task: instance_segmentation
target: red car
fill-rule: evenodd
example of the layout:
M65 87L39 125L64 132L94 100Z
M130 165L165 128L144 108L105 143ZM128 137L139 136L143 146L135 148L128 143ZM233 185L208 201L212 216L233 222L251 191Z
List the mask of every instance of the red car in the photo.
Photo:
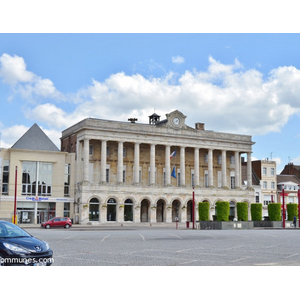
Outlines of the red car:
M51 219L46 222L43 222L41 225L41 227L48 229L52 227L59 227L70 228L72 226L72 222L70 218L66 217L56 217Z

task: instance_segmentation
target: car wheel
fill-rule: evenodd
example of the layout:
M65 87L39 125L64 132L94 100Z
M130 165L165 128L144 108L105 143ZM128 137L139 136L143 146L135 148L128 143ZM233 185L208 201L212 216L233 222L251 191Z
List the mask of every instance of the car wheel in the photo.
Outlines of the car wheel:
M69 223L68 225L67 223L65 226L66 229L69 229L70 227Z
M49 229L51 227L48 223L45 227L47 229Z

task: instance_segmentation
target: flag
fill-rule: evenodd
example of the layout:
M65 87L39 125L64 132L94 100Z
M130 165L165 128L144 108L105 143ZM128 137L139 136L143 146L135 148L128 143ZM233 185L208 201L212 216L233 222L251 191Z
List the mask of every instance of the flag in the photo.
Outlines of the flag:
M175 165L174 165L171 175L173 177L176 179L176 176Z
M176 156L176 151L177 150L173 151L170 157L171 158L174 156Z

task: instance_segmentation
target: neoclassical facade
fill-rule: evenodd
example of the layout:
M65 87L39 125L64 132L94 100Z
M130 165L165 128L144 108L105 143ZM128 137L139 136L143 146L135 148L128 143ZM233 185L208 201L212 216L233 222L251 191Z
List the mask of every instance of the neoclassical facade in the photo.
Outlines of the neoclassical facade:
M67 152L76 152L75 221L82 224L91 223L124 222L174 222L177 217L180 222L192 221L192 204L194 198L195 208L195 219L198 220L197 204L202 201L207 201L210 205L210 217L216 214L215 205L217 201L230 201L230 215L236 216L236 202L245 202L249 204L255 201L255 195L252 185L252 174L251 163L247 164L247 184L243 186L241 175L241 156L246 155L247 161L251 162L252 143L251 136L216 132L204 129L204 123L196 123L194 128L185 124L186 115L177 110L165 115L166 119L160 121L160 116L154 113L149 118L149 124L136 123L136 119L129 119L125 122L87 118L63 131L61 139L61 150Z

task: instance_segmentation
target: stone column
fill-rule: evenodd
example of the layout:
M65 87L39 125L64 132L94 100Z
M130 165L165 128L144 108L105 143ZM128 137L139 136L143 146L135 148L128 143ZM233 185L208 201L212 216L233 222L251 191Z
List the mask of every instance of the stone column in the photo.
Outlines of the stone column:
M100 182L103 183L101 184L106 183L106 173L107 155L107 142L106 140L102 140L101 145L101 158L100 175Z
M83 157L84 162L83 173L83 181L89 182L89 139L84 139Z
M247 188L252 188L252 169L251 156L251 152L248 152L247 155Z
M118 142L118 155L117 172L117 184L123 184L123 142Z
M180 149L180 186L185 186L185 147L182 146Z
M240 155L239 151L236 151L235 154L235 188L240 188L241 183L240 176Z
M150 149L150 185L155 185L156 181L155 183L155 144L151 144Z
M167 145L165 147L165 182L166 186L170 186L171 184L171 173L170 168L171 170L170 161L170 147L171 146Z
M194 151L194 183L195 187L199 186L199 148L195 148Z
M140 145L139 143L135 143L134 156L134 184L139 184L139 169L140 153Z
M208 185L209 187L213 187L213 149L208 149Z
M222 187L225 188L227 187L227 182L226 165L226 150L222 150L222 162L221 160L222 166L221 164L222 172Z

